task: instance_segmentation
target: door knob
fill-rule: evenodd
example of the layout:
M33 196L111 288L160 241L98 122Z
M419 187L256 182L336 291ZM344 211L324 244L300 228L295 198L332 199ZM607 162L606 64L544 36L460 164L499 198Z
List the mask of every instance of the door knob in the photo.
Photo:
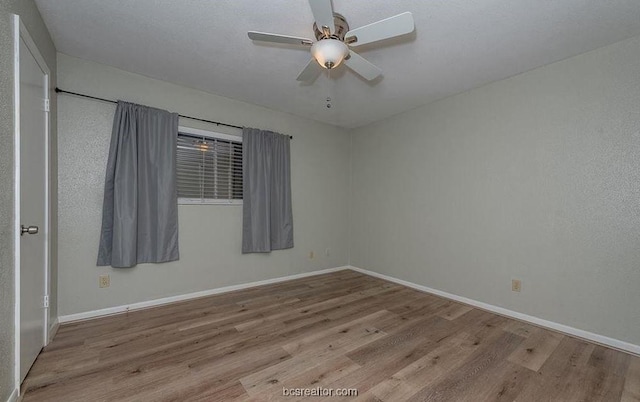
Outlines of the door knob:
M21 232L20 234L21 236L25 234L37 234L39 230L38 226L29 226L27 227L23 225L21 225Z

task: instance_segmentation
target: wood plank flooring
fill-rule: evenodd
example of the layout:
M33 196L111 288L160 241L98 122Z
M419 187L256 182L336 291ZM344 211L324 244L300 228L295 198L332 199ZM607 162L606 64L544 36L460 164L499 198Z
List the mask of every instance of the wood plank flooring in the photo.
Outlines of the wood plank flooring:
M311 400L388 401L640 401L640 358L351 271L333 273L183 302L109 317L62 325L52 343L41 353L25 381L25 401L295 401L305 397L283 395L283 389L357 389L358 396L317 398Z

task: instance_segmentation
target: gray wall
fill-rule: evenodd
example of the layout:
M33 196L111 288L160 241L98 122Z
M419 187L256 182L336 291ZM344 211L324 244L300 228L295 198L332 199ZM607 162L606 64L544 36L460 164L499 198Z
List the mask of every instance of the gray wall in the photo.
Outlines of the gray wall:
M640 38L634 38L464 93L356 130L353 135L351 264L412 282L640 345ZM522 293L511 292L511 278L522 279Z
M269 255L241 255L241 206L217 205L185 205L179 207L181 260L174 263L139 265L131 269L115 269L108 267L96 267L105 169L115 105L64 95L59 96L59 202L60 237L59 242L59 314L65 315L159 298L339 266L348 265L348 211L350 138L347 132L335 127L145 77L102 65L58 54L58 80L60 88L112 99L121 99L166 109L176 112L235 124L274 130L294 136L291 144L292 166L292 189L295 239L295 249L274 252ZM111 274L111 287L98 289L98 275ZM181 124L199 128L224 129L199 124L181 118ZM315 259L308 259L310 250L315 252ZM328 247L330 256L324 255Z
M13 157L14 149L13 88L14 84L13 67L13 28L12 13L19 15L33 38L51 70L51 86L55 87L56 75L56 50L33 0L1 0L0 6L0 215L0 401L6 400L12 391L14 383L14 298L13 229L14 213L13 193L14 181ZM56 236L56 221L54 212L51 241L52 241L52 301L51 318L56 317L56 277L57 273ZM52 149L56 150L56 101L53 97L51 114L52 130ZM55 212L56 198L56 156L52 155L52 173L53 207Z

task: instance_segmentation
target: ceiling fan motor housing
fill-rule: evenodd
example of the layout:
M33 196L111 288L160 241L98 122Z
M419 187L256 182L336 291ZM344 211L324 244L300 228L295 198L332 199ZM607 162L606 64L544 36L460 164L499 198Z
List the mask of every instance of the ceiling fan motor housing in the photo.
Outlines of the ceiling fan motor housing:
M333 12L334 19L334 23L335 27L332 31L334 32L330 36L330 38L339 40L344 41L346 33L349 31L349 26L345 18L341 14ZM315 39L319 41L327 38L323 29L323 27L318 27L314 21L313 28Z

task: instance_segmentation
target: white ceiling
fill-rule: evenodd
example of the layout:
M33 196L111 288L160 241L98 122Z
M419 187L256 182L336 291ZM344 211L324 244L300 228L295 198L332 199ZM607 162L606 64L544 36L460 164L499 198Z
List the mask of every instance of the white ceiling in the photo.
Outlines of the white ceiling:
M370 84L342 66L332 72L331 81L324 75L311 85L298 83L295 78L311 57L306 49L252 43L245 32L253 30L313 38L311 10L306 0L188 0L36 0L59 52L113 66L129 71L343 127L358 127L445 97L640 34L640 0L630 0L333 0L334 10L346 17L352 29L405 11L413 12L416 26L415 34L360 48L360 54L384 70L382 79ZM333 109L325 108L327 93L333 100Z

